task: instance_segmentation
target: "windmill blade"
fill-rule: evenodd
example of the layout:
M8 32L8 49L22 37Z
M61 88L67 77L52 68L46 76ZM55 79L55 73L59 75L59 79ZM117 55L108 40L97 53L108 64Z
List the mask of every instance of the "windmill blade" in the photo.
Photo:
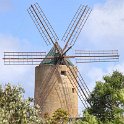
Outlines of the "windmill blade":
M70 79L74 82L77 82L78 86L78 92L79 92L82 103L84 102L82 101L85 101L85 103L87 106L87 107L91 104L89 103L88 102L88 97L90 94L90 93L87 89L86 91L87 87L85 87L83 83L84 83L84 79L83 81L82 78L79 78L81 77L77 75L76 77L75 73L77 73L74 69L69 66L68 62L64 59L64 61L69 70L70 74L71 76L72 74L72 79ZM85 83L85 85L86 85L86 84ZM76 85L75 84L75 86L76 86ZM88 94L88 92L89 92L89 93ZM83 105L84 105L85 104L83 104Z
M84 80L81 75L79 71L77 70L79 69L74 70L76 69L69 67L71 66L68 66L70 75L72 81L75 82L77 81L78 86L74 85L77 87L78 91L77 90L78 94L78 95L84 106L84 102L85 104L84 108L85 106L87 108L89 105L88 101L87 103L88 98L90 95L90 91ZM75 78L75 74L76 72L77 76Z
M118 62L118 58L103 58L105 59L101 58L89 58L91 59L87 58L83 58L85 59L76 59L76 63L87 63L100 62Z
M36 65L40 63L42 63L40 62L44 59L51 59L54 57L50 56L46 58L45 55L46 57L46 52L4 52L4 59L3 57L4 61L4 64L7 65Z
M30 16L38 30L42 37L46 43L48 45L52 43L53 44L59 40L56 34L48 20L45 15L38 3L35 4L30 6L28 10L27 8L27 10Z
M73 69L74 72L77 73L78 76L77 77L79 80L80 85L83 87L88 96L89 97L91 93L88 87L81 74L79 70L78 71L78 67L76 70Z
M90 50L75 50L75 54L82 54L93 55L98 54L105 55L103 54L112 55L110 54L114 55L118 55L118 50L94 50L96 51Z
M69 113L70 111L70 114L73 110L73 102L70 95L71 95L69 91L70 89L69 88L69 84L68 83L64 83L64 82L59 71L58 72L58 80L60 80L62 88L62 95L64 94L64 99L66 107ZM70 81L70 80L69 79L69 81ZM61 96L61 97L62 97L62 96Z
M56 73L57 67L54 68L54 73L53 71L52 75L49 76L49 81L48 82L44 82L45 86L44 84L44 88L47 88L43 90L45 91L43 93L41 89L40 96L40 103L41 107L40 105L41 109L42 109L44 105L44 104L46 101L48 97L56 83L57 79L54 78L54 74Z
M53 67L52 68L53 69L49 69L52 67L49 67L49 68L47 69L51 71L48 73L47 71L48 74L45 76L43 82L42 80L42 85L40 86L38 90L39 90L40 98L40 102L41 100L40 105L41 103L42 101L42 103L41 107L42 105L41 110L45 102L51 91L55 85L57 80L55 77L57 77L54 75L56 75L59 64L60 60L59 62L59 59L55 67ZM45 90L42 90L43 89Z
M118 62L119 60L118 50L108 50L104 51L106 50L92 51L81 50L77 50L75 51L76 57L75 55L76 61L76 63L85 63L100 62Z
M50 78L48 82L46 83L44 84L46 84L44 88L46 87L46 90L45 88L44 92L39 93L41 94L41 100L39 100L43 103L41 104L40 102L41 106L41 110L43 108L44 104L46 101L49 95L55 86L55 85L57 81L57 80L61 80L57 78L59 77L58 69L59 65L58 63L55 67L53 72L52 75L49 76ZM63 91L60 90L59 92L61 93ZM55 79L55 75L57 75L56 77ZM61 96L63 97L62 94ZM61 102L60 104L62 104ZM65 96L64 95L64 97L65 97ZM66 107L67 107L67 106L66 105Z
M43 96L44 98L45 94L47 94L49 90L50 91L49 89L51 85L52 86L51 82L52 83L55 82L54 76L55 76L58 66L57 64L57 66L50 70L50 71L46 76L46 78L45 76L43 82L42 80L42 84L39 88L39 91L41 95L42 96ZM44 89L43 91L40 89ZM49 67L49 69L50 69L50 68ZM52 73L51 74L51 72L52 72ZM45 88L46 88L47 89L45 89ZM41 98L42 98L42 97L41 97Z
M65 50L67 49L71 46L72 47L75 43L79 35L87 20L91 12L91 9L87 6L80 5L80 6L77 11L67 29L62 39L62 40L67 43L65 45L63 51L67 51Z
M82 97L82 93L79 88L77 84L78 84L77 79L76 81L74 76L76 73L78 73L73 70L73 74L74 74L73 76L72 74L69 69L67 72L67 78L70 82L73 88L74 86L76 93L79 97L82 102L83 105L86 109L88 106L88 105L84 97ZM62 82L62 83L63 91L62 91L65 97L65 100L66 104L65 102L66 105L69 110L70 106L69 108L70 105L68 105L68 102L66 102L67 101L71 101L70 95L68 90L64 90L68 88L64 85L63 84L64 84L62 79L61 76L60 72L58 72L58 80L59 78L60 82ZM69 111L71 111L70 109Z
M81 91L80 91L78 86L75 84L75 80L72 75L71 73L67 72L68 73L67 77L71 83L74 88L78 90L75 90L78 96L82 103L85 108L89 107L88 106L87 102L83 96L82 95ZM77 83L78 83L78 82L77 81Z

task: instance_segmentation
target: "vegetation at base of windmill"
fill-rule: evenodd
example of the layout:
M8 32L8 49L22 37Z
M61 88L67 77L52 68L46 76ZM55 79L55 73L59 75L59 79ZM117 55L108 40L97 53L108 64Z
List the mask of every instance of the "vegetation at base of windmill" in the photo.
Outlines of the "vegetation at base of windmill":
M51 116L50 118L49 113L45 113L43 119L43 124L51 124Z
M121 115L120 114L116 115L116 118L110 121L108 120L103 121L105 122L100 121L99 118L98 118L95 116L88 113L90 112L86 111L85 111L83 115L82 119L80 119L76 121L74 121L76 122L71 124L124 124L124 117Z
M84 111L82 119L77 120L74 124L99 124L98 120L97 119L94 115L89 114L88 111Z
M69 116L68 115L67 111L64 110L60 108L58 109L54 112L52 117L49 117L49 116L46 112L45 117L45 123L43 124L67 124Z
M108 75L102 78L105 80L101 82L100 81L96 83L96 86L91 94L90 98L87 100L91 103L91 107L84 111L82 119L76 121L71 124L124 124L124 75L122 75L122 73L115 71L112 75ZM0 124L51 124L67 124L68 120L68 113L65 111L61 109L56 110L51 118L46 114L46 120L42 120L39 116L39 107L35 106L33 106L33 99L29 98L25 100L23 97L24 89L19 86L12 86L8 83L3 89L1 85L0 88Z
M96 83L96 86L93 92L92 92L90 97L88 101L91 103L91 107L89 108L88 109L88 113L92 115L96 116L99 121L100 123L100 121L107 124L124 124L124 75L121 75L123 74L117 71L114 71L112 75L108 75L104 77L103 78L104 82L100 82L100 81Z
M9 84L7 84L3 89L1 85L0 88L0 124L42 124L41 122L41 118L39 116L39 107L37 106L33 106L33 100L32 98L24 99L23 97L24 89L19 86L13 86Z

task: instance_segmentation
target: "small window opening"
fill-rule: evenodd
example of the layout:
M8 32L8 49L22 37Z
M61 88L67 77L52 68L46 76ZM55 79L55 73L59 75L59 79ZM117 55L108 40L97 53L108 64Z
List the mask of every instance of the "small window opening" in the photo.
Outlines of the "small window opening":
M65 75L66 77L66 71L61 71L61 75Z
M72 88L72 93L75 93L75 88Z

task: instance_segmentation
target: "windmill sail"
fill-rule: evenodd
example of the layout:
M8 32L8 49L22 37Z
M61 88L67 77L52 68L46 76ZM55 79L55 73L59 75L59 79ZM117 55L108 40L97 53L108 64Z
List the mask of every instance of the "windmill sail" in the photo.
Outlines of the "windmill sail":
M106 50L92 51L80 50L76 50L75 52L76 56L75 56L77 64L78 63L85 63L100 62L118 62L119 60L118 50Z
M69 74L71 78L70 81L73 82L71 83L75 85L73 86L75 87L78 89L78 93L79 97L82 102L82 103L86 109L90 104L89 102L88 104L88 97L90 93L89 89L88 88L81 75L77 75L76 77L75 72L76 74L78 70L79 73L78 69L77 71L73 68L71 68L67 62L67 61L64 60L69 71ZM75 84L76 81L78 85Z
M43 80L45 81L41 83L44 84L40 87L42 88L40 93L39 94L41 99L40 100L41 110L42 108L43 107L45 102L46 102L47 98L55 85L57 81L56 77L54 77L57 71L58 66L57 65L54 69L53 67L53 72L51 69L50 72L52 71L53 73L50 74L48 80ZM44 89L44 90L43 91L43 89Z
M46 52L4 52L4 58L3 58L4 60L4 64L7 65L37 65L45 58L46 54Z
M74 45L80 33L88 18L91 12L91 9L87 6L80 5L80 6L73 18L70 24L69 25L69 26L66 31L62 39L62 41L66 42L65 46L63 50L64 51L69 47Z
M35 4L30 6L28 10L27 10L29 14L37 28L39 32L48 46L50 44L53 43L53 44L59 40L56 34L48 20L45 15L38 3Z

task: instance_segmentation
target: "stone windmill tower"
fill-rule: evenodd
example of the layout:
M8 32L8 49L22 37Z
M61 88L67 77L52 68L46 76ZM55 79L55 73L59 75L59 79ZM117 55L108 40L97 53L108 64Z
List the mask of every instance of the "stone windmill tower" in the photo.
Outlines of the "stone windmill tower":
M87 102L87 99L90 94L90 92L88 88L76 66L74 66L72 62L68 59L76 58L76 62L79 63L103 62L109 62L118 61L119 56L117 50L99 51L95 51L77 50L75 51L75 55L67 55L67 53L74 45L78 37L88 18L91 12L91 9L87 6L85 6L81 5L78 9L75 15L65 33L62 39L66 45L62 49L58 42L59 40L56 34L45 15L37 2L36 4L32 5L28 8L28 12L37 28L47 45L52 44L53 46L46 56L46 52L4 52L4 61L5 65L38 65L35 69L35 103L40 105L41 110L42 112L42 116L47 113L51 116L53 112L59 108L62 108L68 111L70 117L76 117L78 113L78 98L80 99L85 108L86 108L91 104Z
M55 59L49 61L44 59L40 65L35 68L35 99L37 104L39 104L42 110L42 116L44 116L46 114L52 115L52 113L56 111L58 108L62 108L67 111L71 117L76 117L78 114L78 96L76 92L78 88L73 86L78 84L77 83L76 81L72 82L70 80L74 77L70 77L70 75L69 70L65 64L58 64L56 65ZM76 68L70 61L66 60L64 61L67 61L71 69L75 70L75 72L73 72L76 78ZM49 55L55 55L56 53L56 51L54 47L53 47L48 54Z

